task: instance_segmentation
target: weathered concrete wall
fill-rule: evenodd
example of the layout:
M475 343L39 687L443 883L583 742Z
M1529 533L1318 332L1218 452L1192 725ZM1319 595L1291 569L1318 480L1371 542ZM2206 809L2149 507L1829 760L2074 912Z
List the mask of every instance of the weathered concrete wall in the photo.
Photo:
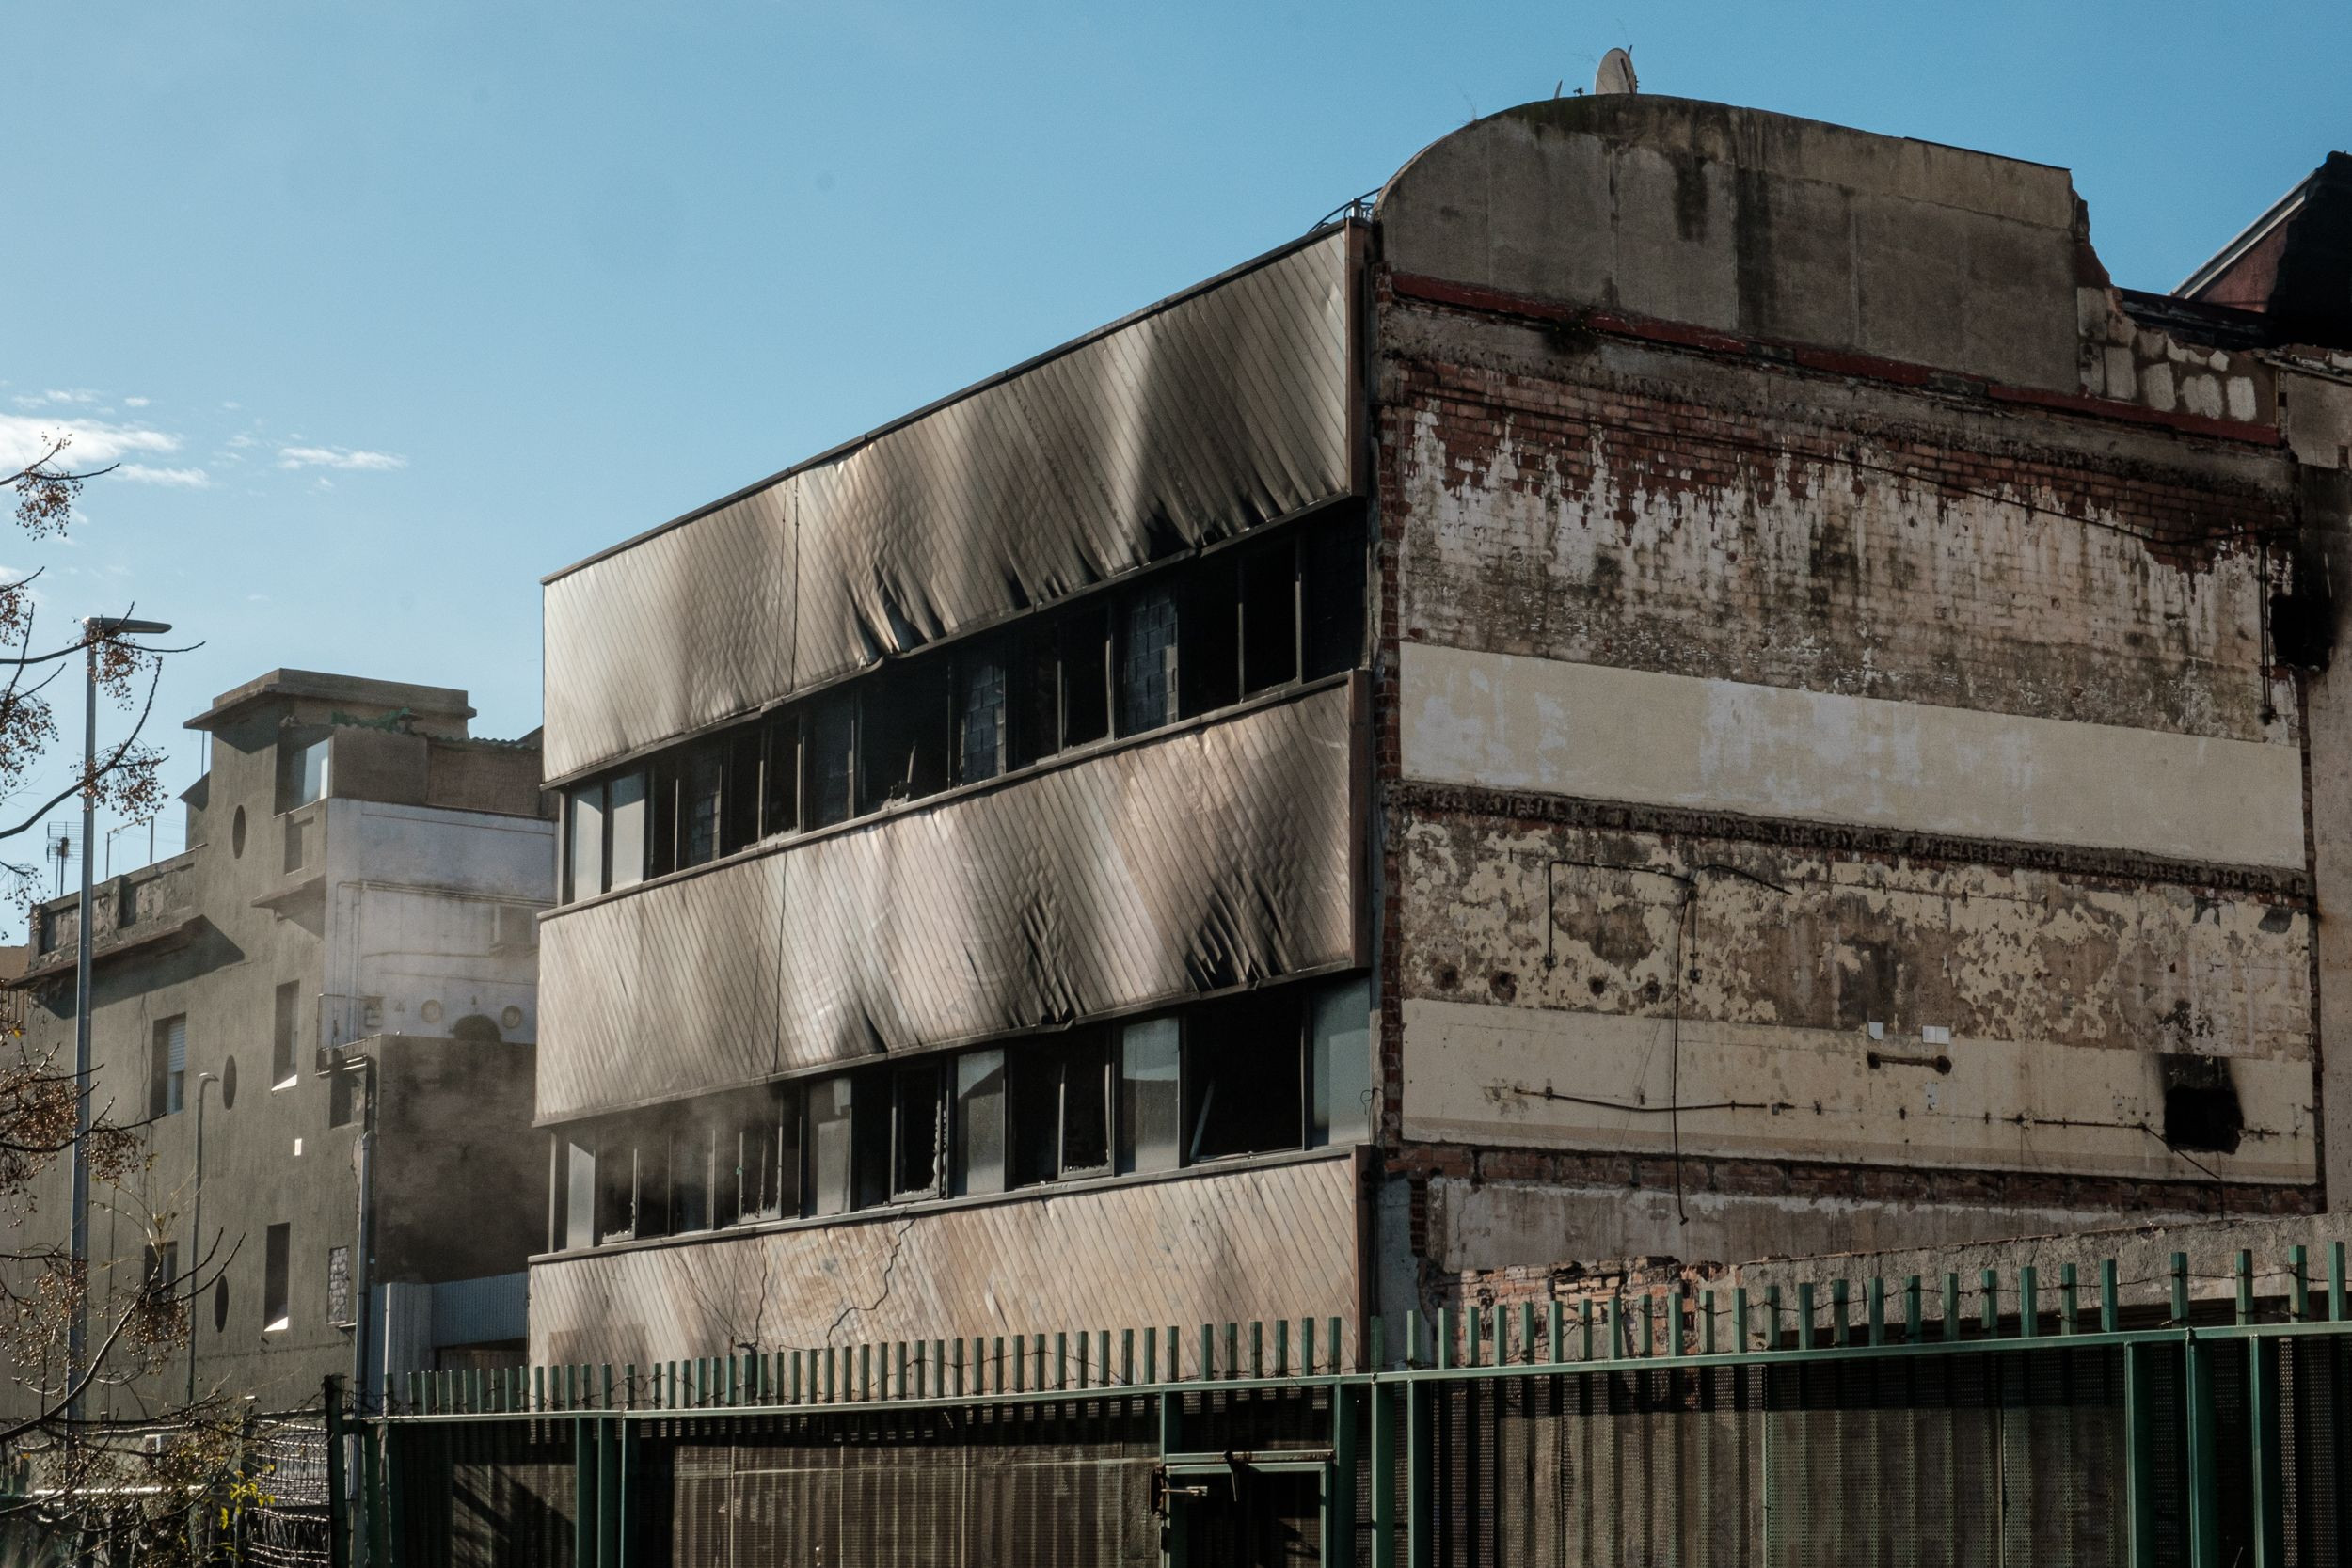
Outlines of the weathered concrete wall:
M1439 1273L1658 1251L1697 1259L2000 1235L2205 1210L2220 1181L2233 1208L2308 1208L2319 1168L2312 925L2300 694L2265 642L2268 600L2289 584L2297 482L2287 454L2246 428L2280 407L2271 366L2122 332L2059 172L1695 105L1515 110L1425 152L1387 193L1375 391L1382 444L1387 1138L1410 1212L1383 1203L1383 1243ZM2244 1128L2233 1148L2169 1143L2167 1093L2188 1078L2233 1089ZM1845 203L1814 252L1751 216L1782 195ZM1979 228L2048 261L1990 283L1968 262ZM1776 317L1743 282L1761 263L1820 308ZM2047 389L2026 395L1862 357L1867 354ZM1771 337L1851 351L1839 363L1756 346ZM1900 296L1882 280L1943 250Z

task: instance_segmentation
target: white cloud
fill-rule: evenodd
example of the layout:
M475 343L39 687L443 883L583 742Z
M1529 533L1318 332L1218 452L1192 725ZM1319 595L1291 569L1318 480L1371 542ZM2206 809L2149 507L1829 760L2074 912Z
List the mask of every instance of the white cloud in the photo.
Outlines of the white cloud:
M357 471L385 471L405 467L408 462L405 456L363 450L305 446L292 446L278 449L278 467L285 469L319 467Z
M125 406L133 408L143 408L150 404L151 399L144 397L127 397L122 400Z
M137 455L176 452L182 444L178 436L139 425L127 425L103 420L73 419L39 419L19 415L0 414L0 464L7 472L43 457L60 436L70 437L70 444L60 458L78 468L99 467Z
M210 474L201 467L164 467L128 462L119 471L120 477L138 483L185 488L208 488L211 483Z
M19 406L28 408L89 405L97 402L98 394L90 389L77 388L73 389L48 389L37 394L18 395L11 400Z

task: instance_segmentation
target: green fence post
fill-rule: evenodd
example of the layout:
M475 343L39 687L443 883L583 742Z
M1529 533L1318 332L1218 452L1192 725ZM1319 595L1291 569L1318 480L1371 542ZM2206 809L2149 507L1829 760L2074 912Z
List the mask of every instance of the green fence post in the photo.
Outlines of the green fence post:
M1811 1281L1798 1283L1796 1293L1797 1305L1797 1345L1800 1350L1814 1349L1814 1316L1815 1310L1814 1287Z
M2258 1336L2249 1336L2243 1340L2247 1360L2247 1422L2253 1539L2252 1568L2284 1568L2284 1515L2279 1370L2273 1343Z
M1183 1451L1183 1395L1178 1392L1165 1392L1157 1397L1158 1442L1164 1461L1167 1455ZM1182 1565L1186 1563L1188 1553L1188 1511L1170 1498L1168 1506L1162 1558L1163 1564Z
M1519 1303L1518 1332L1518 1359L1531 1363L1535 1360L1535 1324L1534 1303L1527 1301Z
M2311 1314L2310 1289L2307 1247L2297 1243L2288 1248L2288 1271L2290 1278L2289 1309L2292 1318L2297 1322L2309 1321Z
M2342 1241L2329 1243L2328 1255L2328 1315L2330 1322L2344 1322L2346 1317L2346 1243Z
M2078 1303L2078 1281L2076 1265L2071 1261L2061 1264L2059 1281L2060 1309L2059 1331L2061 1335L2073 1335L2077 1331Z
M1989 1338L1997 1335L2000 1312L1998 1272L1989 1268L1981 1271L1980 1279L1982 1333Z
M1397 1462L1396 1405L1400 1387L1375 1379L1366 1392L1371 1403L1371 1457L1370 1469L1373 1562L1384 1568L1395 1561L1394 1545ZM1375 1318L1373 1327L1376 1335L1380 1324Z
M1555 1296L1549 1303L1547 1322L1549 1330L1547 1344L1549 1361L1555 1366L1565 1362L1565 1323L1564 1304Z
M1589 1295L1580 1302L1581 1360L1589 1362L1595 1358L1595 1303Z
M1744 1286L1734 1287L1732 1294L1732 1341L1731 1348L1734 1353L1743 1353L1749 1349L1749 1307L1747 1291Z
M1920 1275L1915 1274L1906 1276L1904 1288L1904 1301L1906 1343L1915 1346L1923 1342L1923 1283Z
M1238 1325L1233 1322L1228 1322L1225 1325L1224 1344L1226 1374L1229 1378L1240 1377L1242 1365L1239 1347L1240 1343Z
M1159 1381L1158 1354L1158 1332L1156 1327L1147 1326L1142 1333L1142 1381L1146 1386L1156 1385Z
M2249 1249L2238 1249L2233 1266L2234 1291L2234 1321L2241 1325L2253 1322L2252 1256Z
M1441 1370L1449 1369L1453 1366L1454 1333L1451 1308L1440 1307L1436 1314L1435 1326L1435 1366Z
M634 1537L639 1528L638 1510L631 1501L639 1497L642 1482L636 1422L623 1420L617 1423L618 1474L618 1503L615 1568L628 1568L635 1557Z
M2211 1360L2208 1347L2190 1330L2183 1334L2184 1379L2186 1406L2186 1480L2189 1537L2188 1568L2219 1568L2219 1508Z
M1689 1299L1687 1283L1678 1279L1670 1292L1668 1311L1669 1355L1673 1357L1679 1357L1684 1354L1684 1327Z
M1962 1335L1962 1325L1960 1316L1960 1277L1957 1272L1947 1271L1943 1285L1942 1338L1947 1340L1958 1340Z
M385 1461L389 1427L380 1422L365 1430L361 1440L362 1491L369 1551L366 1558L370 1568L385 1568L392 1562L389 1512L389 1506L388 1470Z
M2156 1346L2134 1342L2122 1347L2123 1370L2125 1475L2127 1521L2126 1561L2130 1568L2156 1568L2154 1443L2155 1407L2151 1372ZM2110 1310L2112 1306L2114 1264L2110 1259L2103 1265L2105 1291Z
M1718 1338L1716 1322L1716 1292L1711 1287L1702 1292L1700 1308L1702 1316L1700 1353L1710 1356L1718 1354Z
M1343 1370L1343 1342L1341 1318L1335 1314L1326 1319L1326 1331L1329 1351L1329 1362L1331 1370L1335 1374Z
M2111 1258L2102 1260L2100 1267L2100 1333L2110 1334L2118 1333L2120 1321L2120 1295L2117 1260Z
M1872 1275L1867 1284L1867 1343L1873 1347L1883 1347L1885 1341L1885 1291L1883 1276Z
M1465 1310L1463 1366L1475 1368L1481 1364L1481 1332L1484 1311L1480 1307L1473 1305Z
M593 1421L598 1463L596 1528L599 1568L617 1568L620 1552L620 1532L623 1504L620 1467L619 1421L608 1415Z
M2184 1252L2176 1251L2171 1254L2169 1261L2171 1306L2171 1325L2185 1328L2189 1323L2190 1305L2187 1255Z
M1321 1561L1331 1565L1352 1561L1359 1409L1357 1390L1335 1381L1330 1385L1330 1401L1333 1424L1333 1453L1323 1500L1323 1534ZM1305 1370L1310 1375L1314 1370L1311 1363Z
M1401 1394L1405 1401L1407 1510L1406 1568L1429 1568L1435 1535L1432 1502L1431 1402L1418 1381L1408 1379L1402 1384ZM1439 1366L1446 1365L1451 1356L1442 1331L1438 1347ZM1441 1322L1447 1314L1441 1309Z
M2039 1324L2038 1271L2034 1265L2025 1265L2019 1271L2020 1321L2019 1338L2033 1338L2038 1336Z
M1832 1344L1838 1346L1847 1345L1849 1338L1849 1281L1842 1277L1832 1282Z
M570 1422L573 1435L576 1498L574 1534L574 1568L600 1568L598 1550L598 1456L591 1421L575 1414Z

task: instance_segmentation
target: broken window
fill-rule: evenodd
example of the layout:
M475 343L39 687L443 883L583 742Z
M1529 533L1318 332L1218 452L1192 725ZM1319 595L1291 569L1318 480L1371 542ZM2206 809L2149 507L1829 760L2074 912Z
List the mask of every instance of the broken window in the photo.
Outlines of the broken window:
M1005 1053L1001 1049L964 1053L957 1057L952 1175L952 1191L955 1196L993 1194L1004 1191L1007 1184L1006 1151L1006 1090Z
M760 814L762 795L763 737L758 730L740 731L725 739L725 769L723 783L719 854L732 854L756 841L760 834Z
M723 1134L726 1144L720 1151L720 1183L714 1211L723 1223L744 1223L774 1219L800 1213L798 1092L787 1086L773 1085L750 1091L735 1099Z
M1181 710L1186 718L1232 705L1240 699L1240 650L1239 583L1234 556L1229 550L1200 562L1188 588L1181 628L1179 670Z
M847 1074L817 1081L808 1090L808 1124L810 1213L821 1216L847 1212L851 1206L851 1136L852 1082Z
M183 1106L187 1042L185 1015L179 1015L156 1021L153 1025L151 1045L150 1117L160 1117L180 1112Z
M1015 1045L1009 1053L1010 1124L1009 1134L1016 1185L1097 1173L1109 1169L1107 1052L1104 1035L1092 1030Z
M1369 981L1359 978L1316 988L1308 1000L1308 1045L1312 1091L1308 1142L1314 1147L1362 1142L1368 1137L1371 1085L1371 1007Z
M1065 750L1101 740L1110 732L1109 630L1107 610L1100 604L1079 608L1063 618L1058 629L1061 701L1060 746Z
M2163 1057L2164 1102L2163 1142L2171 1148L2194 1152L2235 1153L2244 1134L2243 1107L2227 1059L2179 1053Z
M288 1088L296 1083L298 1075L298 1046L301 986L299 982L287 982L275 989L271 1083L274 1089Z
M1123 1173L1172 1170L1179 1163L1182 1115L1180 1068L1181 1025L1175 1017L1165 1017L1126 1024L1122 1029L1119 1091L1120 1170Z
M595 1238L597 1243L631 1240L640 1233L640 1148L616 1129L608 1129L599 1139L594 1168L596 1179Z
M950 732L948 672L943 660L921 659L890 665L866 682L860 713L859 812L871 812L892 802L936 793L947 781L946 745Z
M265 1235L264 1261L263 1317L263 1332L282 1331L290 1327L290 1225L282 1223L268 1227Z
M1174 721L1178 716L1178 620L1175 592L1165 578L1153 586L1135 592L1121 605L1119 618L1118 662L1118 730L1120 735L1140 734Z
M941 1063L932 1061L899 1068L895 1071L894 1097L892 1197L899 1200L938 1196L943 1186L940 1162L945 1104Z
M1057 641L1048 628L1028 627L1017 641L1009 677L1009 715L1012 727L1009 749L1009 767L1023 767L1051 756L1060 749L1058 656Z
M1007 671L1001 645L985 645L958 657L955 708L955 752L957 783L975 783L995 777L1008 767Z
M565 895L567 900L592 897L604 890L603 854L604 847L604 788L600 783L578 786L569 793L567 807L569 833Z
M608 823L607 888L619 888L643 881L647 864L648 830L647 781L645 771L639 769L614 775L606 787L606 809Z
M1366 554L1363 526L1359 518L1350 517L1311 528L1301 536L1301 602L1305 612L1303 677L1311 680L1358 667L1363 662L1363 632L1365 622Z
M1302 1059L1297 1006L1273 998L1245 996L1201 1007L1187 1020L1184 1085L1185 1164L1245 1154L1299 1148L1303 1142Z
M678 869L680 846L679 810L681 757L674 756L660 760L649 769L647 872L650 877L665 875Z
M819 828L847 820L852 813L856 716L853 697L845 692L835 692L818 701L809 712L804 763L809 827Z
M358 1124L364 1113L364 1070L345 1067L329 1074L329 1126L339 1128Z
M1240 560L1241 689L1245 696L1294 680L1297 673L1297 589L1294 543L1286 537L1273 545L1246 552Z
M861 1209L879 1206L890 1201L893 1135L893 1086L888 1072L859 1073L852 1104L852 1207Z

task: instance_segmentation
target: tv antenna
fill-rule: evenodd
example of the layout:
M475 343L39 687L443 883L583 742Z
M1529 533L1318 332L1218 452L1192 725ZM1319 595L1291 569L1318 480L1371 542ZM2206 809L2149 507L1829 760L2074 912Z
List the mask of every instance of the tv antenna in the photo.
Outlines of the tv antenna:
M76 852L78 847L66 822L53 821L47 825L46 855L56 865L56 891L54 896L62 896L66 880L67 868Z

